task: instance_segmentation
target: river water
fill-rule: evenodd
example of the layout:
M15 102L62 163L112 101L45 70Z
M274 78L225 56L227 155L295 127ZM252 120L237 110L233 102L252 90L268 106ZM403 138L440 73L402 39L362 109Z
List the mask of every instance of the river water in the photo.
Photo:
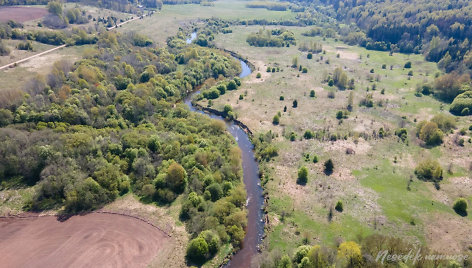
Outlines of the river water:
M204 114L211 118L224 121L229 132L235 138L242 153L243 178L247 194L247 201L248 223L242 249L237 252L231 259L229 263L224 267L231 268L249 267L253 259L258 253L258 248L262 240L264 232L263 212L262 209L264 201L263 196L263 190L260 184L258 164L255 158L252 144L248 135L245 131L232 121L225 120L223 117L209 113L204 113L193 106L191 101L194 96L201 91L196 91L188 96L184 101L192 111ZM243 61L239 59L242 69L242 73L238 76L241 78L248 76L252 72L249 66Z

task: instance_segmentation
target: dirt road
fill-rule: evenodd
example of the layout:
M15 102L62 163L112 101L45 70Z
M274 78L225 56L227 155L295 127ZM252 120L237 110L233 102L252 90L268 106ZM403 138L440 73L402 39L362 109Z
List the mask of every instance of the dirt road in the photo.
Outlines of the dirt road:
M63 48L67 46L66 45L63 45L56 47L43 52L37 54L20 60L6 65L0 67L0 70L6 69L19 64L40 56L47 54L52 52Z

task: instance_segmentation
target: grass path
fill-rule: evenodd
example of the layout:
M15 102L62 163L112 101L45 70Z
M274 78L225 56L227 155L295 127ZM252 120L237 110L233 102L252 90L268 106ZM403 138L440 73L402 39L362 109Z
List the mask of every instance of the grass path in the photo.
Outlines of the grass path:
M0 70L6 69L12 67L13 67L19 64L40 56L47 54L52 52L63 48L67 46L66 45L63 45L56 47L43 52L37 54L23 59L17 61L0 67Z

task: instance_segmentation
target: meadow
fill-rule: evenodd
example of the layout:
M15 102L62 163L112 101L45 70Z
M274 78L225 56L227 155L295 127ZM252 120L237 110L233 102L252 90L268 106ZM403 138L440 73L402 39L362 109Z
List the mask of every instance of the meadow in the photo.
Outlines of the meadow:
M470 118L457 119L457 129L447 136L443 145L430 149L422 147L416 135L416 122L429 119L438 114L448 114L448 105L432 97L418 94L416 86L433 83L436 75L442 74L435 63L426 62L422 55L381 52L347 45L334 39L302 36L309 27L282 27L295 33L297 46L283 47L251 47L246 41L248 34L260 30L262 26L232 27L233 33L219 35L214 39L218 47L238 52L257 67L254 73L244 81L242 89L224 94L210 103L204 99L201 103L220 110L227 104L231 105L238 119L247 125L255 133L274 132L278 155L273 161L260 163L270 178L265 187L269 196L268 211L269 217L267 247L289 250L309 239L310 243L335 244L343 240L359 240L375 231L387 235L395 234L408 240L430 245L433 250L458 252L467 248L464 232L470 234L470 216L462 218L453 211L452 204L457 197L465 197L471 202L472 188L463 186L468 180L472 147L468 141L462 148L453 142L459 129L470 126ZM413 172L418 162L427 158L437 158L447 172L437 191L432 183L418 180ZM328 76L332 76L338 66L355 82L355 90L340 90L322 81ZM322 44L323 52L313 55L312 59L307 58L308 53L298 50L300 44L313 41ZM297 171L302 165L309 169L308 184L297 185ZM305 130L323 131L328 138L335 134L336 138L308 139L303 138ZM337 111L346 111L351 91L353 95L353 108L346 118L336 119ZM335 168L330 177L323 172L323 162L332 158ZM372 93L374 107L359 106L360 101ZM408 138L404 143L394 132L400 128L408 129ZM337 201L343 201L344 209L341 213L333 209ZM291 68L295 56L302 67ZM273 124L273 118L280 113L280 124ZM289 140L290 133L296 133L295 141ZM379 138L380 129L388 133ZM405 68L406 62L411 62L411 68ZM311 161L316 154L318 163ZM308 69L306 73L299 71L304 67ZM281 27L264 27L272 30ZM463 138L469 139L470 131ZM314 89L315 97L309 95ZM297 107L292 106L296 99Z

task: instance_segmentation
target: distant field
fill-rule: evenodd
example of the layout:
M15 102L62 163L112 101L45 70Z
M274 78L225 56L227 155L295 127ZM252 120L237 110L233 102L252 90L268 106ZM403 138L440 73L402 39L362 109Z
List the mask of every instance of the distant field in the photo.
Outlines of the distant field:
M18 22L24 22L38 19L44 17L48 12L45 8L39 7L28 7L23 6L19 7L0 7L0 22L8 22L6 21L12 20Z
M247 8L245 1L224 0L214 2L214 6L205 6L192 4L186 5L164 5L162 10L150 17L128 24L118 30L123 32L136 31L147 35L160 44L163 44L168 37L177 33L179 27L197 22L200 19L210 18L214 17L226 19L239 19L242 21L250 19L282 20L295 18L295 14L290 11L271 11L264 9Z

